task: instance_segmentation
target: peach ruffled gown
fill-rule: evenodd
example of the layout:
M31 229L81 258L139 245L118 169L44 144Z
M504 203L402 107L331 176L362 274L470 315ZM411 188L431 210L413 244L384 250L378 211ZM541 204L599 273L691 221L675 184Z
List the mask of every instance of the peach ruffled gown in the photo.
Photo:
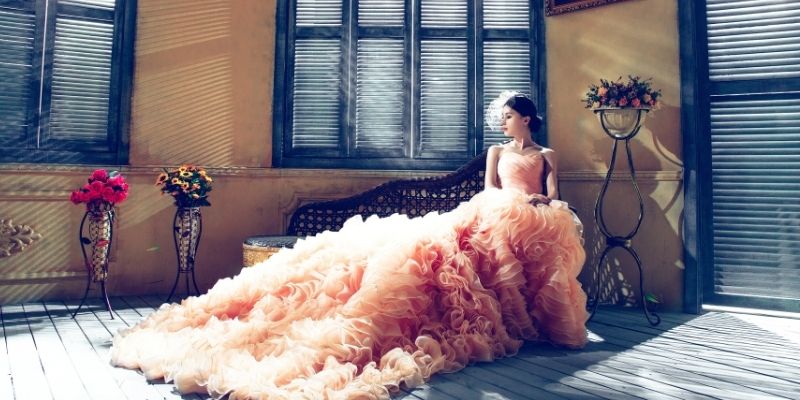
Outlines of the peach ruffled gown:
M340 231L323 233L298 242L294 249L281 251L263 263L243 270L238 276L221 280L205 295L188 298L180 304L165 305L137 325L119 332L113 339L112 364L142 370L147 378L171 380L181 392L207 392L218 398L228 393L231 399L315 399L386 398L401 385L418 386L435 373L459 370L471 362L486 361L514 354L525 340L542 340L574 348L586 344L586 296L576 278L586 258L579 233L567 204L555 200L550 206L530 206L526 193L542 190L527 178L542 172L541 155L506 154L502 157L497 168L504 190L488 189L451 212L410 219L402 215L349 219Z

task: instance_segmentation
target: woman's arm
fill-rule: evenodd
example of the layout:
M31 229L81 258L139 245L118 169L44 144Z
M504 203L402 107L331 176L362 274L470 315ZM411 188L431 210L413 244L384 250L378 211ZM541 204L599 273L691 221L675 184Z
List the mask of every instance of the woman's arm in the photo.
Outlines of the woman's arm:
M484 189L495 188L499 188L499 183L497 179L497 166L499 159L499 155L502 149L499 145L492 145L488 150L486 161L485 176L485 185Z
M556 157L555 152L551 149L546 149L548 150L541 152L546 162L545 169L545 183L547 190L547 196L551 199L559 199L560 195L559 194Z

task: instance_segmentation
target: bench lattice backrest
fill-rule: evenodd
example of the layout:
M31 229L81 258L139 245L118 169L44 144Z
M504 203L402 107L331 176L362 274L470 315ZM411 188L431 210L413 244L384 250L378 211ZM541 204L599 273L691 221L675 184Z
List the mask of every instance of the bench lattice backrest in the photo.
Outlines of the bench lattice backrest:
M381 216L388 216L398 212L413 217L424 215L431 211L445 212L454 209L462 202L467 201L484 188L485 151L454 172L442 176L423 178L396 180L385 183L365 192L347 198L306 204L300 207L293 213L287 231L287 235L308 236L327 230L339 230L346 220L355 215L368 216L374 214Z

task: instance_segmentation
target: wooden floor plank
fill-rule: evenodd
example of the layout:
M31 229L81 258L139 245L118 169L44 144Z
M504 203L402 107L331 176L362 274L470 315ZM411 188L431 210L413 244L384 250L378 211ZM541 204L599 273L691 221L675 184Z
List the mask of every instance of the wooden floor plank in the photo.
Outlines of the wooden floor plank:
M712 325L701 320L704 316L695 320L692 325L678 325L668 322L655 327L647 326L643 324L639 326L629 325L644 333L655 333L662 332L658 336L673 338L701 345L711 344L725 351L739 352L754 358L759 358L782 364L790 368L800 369L800 342L793 342L774 333L760 328L754 325L749 327L747 335L739 331L726 331L718 329L709 329L707 325ZM599 318L605 318L609 321L625 321L622 323L630 323L629 319L617 310L611 310L611 312ZM732 342L736 342L736 346L728 345ZM730 314L728 318L737 318Z
M158 393L141 380L140 375L133 371L117 368L110 365L110 350L112 334L103 325L95 314L94 309L105 319L111 319L104 307L90 300L73 319L100 361L103 367L118 386L124 397L131 400L138 399L164 399ZM78 301L67 301L60 304L51 303L46 305L51 312L62 313L72 313L78 308Z
M8 353L9 365L16 399L20 400L35 399L54 399L48 385L42 364L36 348L35 342L24 312L22 305L9 305L1 307L4 320L4 324Z
M34 303L32 304L23 304L23 310L32 332L37 351L39 353L44 372L52 393L55 400L86 399L90 396L76 370L81 367L73 363L68 356L66 348L57 334L54 326L42 304Z
M711 395L703 395L705 386L698 386L696 380L686 380L678 373L665 375L656 370L658 360L653 357L641 356L637 357L638 350L622 345L615 345L605 342L592 344L584 351L579 352L563 361L565 363L571 364L577 367L592 369L600 366L612 368L617 371L624 371L632 375L637 376L638 384L645 388L653 390L654 394L665 391L674 396L681 398L695 398L700 399L709 397L715 398ZM603 369L603 373L618 373Z
M776 346L780 346L788 340L794 343L800 344L800 319L780 318L755 315L708 312L700 315L693 315L686 317L686 314L675 315L670 313L665 319L669 324L687 326L718 333L734 335L738 338L745 338L763 343L767 343ZM773 335L763 335L765 331L775 334ZM800 360L800 354L795 358Z
M638 398L607 385L600 384L590 377L586 379L585 375L568 373L566 374L556 369L551 369L546 362L542 362L539 357L520 353L511 359L520 362L517 367L529 373L540 376L571 387L580 391L590 393L598 398L613 399L622 399L629 400Z
M567 364L559 360L568 356L574 352L547 346L538 345L524 348L514 357L543 368L547 368L567 376L577 378L603 386L619 393L615 398L620 398L641 397L647 390L641 387L620 380L614 377L607 376L585 369L586 365L582 366L576 366Z
M566 357L558 354L553 354L561 363L569 365L575 368L590 371L620 381L643 388L662 398L684 399L689 398L702 398L703 396L687 387L681 385L673 379L668 379L653 377L648 364L631 362L630 358L624 363L615 362L614 359L631 350L617 347L611 347L604 343L589 343L581 352L570 352ZM542 356L549 357L546 352Z
M793 383L748 369L739 365L747 360L739 360L732 363L702 355L697 346L669 340L669 345L665 346L661 339L638 332L621 329L593 322L590 327L594 332L604 337L609 343L617 345L622 348L631 348L636 351L624 353L629 357L640 358L642 362L651 363L655 371L658 366L658 372L673 376L678 372L683 378L702 383L721 390L728 396L750 395L755 396L764 396L768 394L780 396L788 389L795 387Z
M744 369L757 373L764 372L771 376L777 377L800 385L800 377L784 364L772 360L765 356L754 354L753 350L741 345L734 345L730 343L723 344L713 341L688 340L676 335L643 326L633 326L623 318L608 316L604 316L596 321L603 325L618 328L628 328L623 330L616 329L620 332L626 332L628 336L635 336L641 340L647 340L657 337L659 341L652 343L662 347L673 347L700 358L716 360L723 364L734 366L740 366ZM791 350L790 346L787 350Z
M506 366L497 373L505 374L514 379L525 382L526 384L540 388L548 392L567 399L594 399L598 397L590 391L582 391L557 381L548 379L530 372L530 365L520 360L513 358L504 358L495 361L494 363L488 363L482 366L482 368L490 370L498 369L498 366Z
M3 319L2 309L0 307L0 399L15 399L13 384L9 361L8 350L6 339L5 329Z
M521 381L508 377L510 373L502 374L498 373L497 370L510 369L500 364L493 363L482 363L466 368L460 372L474 379L483 381L487 384L502 390L497 393L508 392L508 396L515 398L534 398L543 400L550 399L564 400L564 397L535 386L529 385ZM487 368L487 364L495 364L496 368Z
M413 399L407 396L411 395L422 400L457 400L459 399L431 386L431 385L427 383L411 389L406 389L401 393L396 394L392 399Z

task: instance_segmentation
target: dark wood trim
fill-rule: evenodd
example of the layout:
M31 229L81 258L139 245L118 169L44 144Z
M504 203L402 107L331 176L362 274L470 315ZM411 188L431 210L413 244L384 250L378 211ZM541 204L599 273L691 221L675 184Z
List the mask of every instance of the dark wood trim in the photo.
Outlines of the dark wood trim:
M135 44L138 0L127 0L124 2L121 20L123 25L121 42L122 52L118 65L119 77L118 83L119 87L117 107L119 115L116 127L117 131L116 137L117 141L116 151L118 164L125 165L129 163L130 136L130 129L132 114L132 108L133 86L135 70Z
M707 232L701 232L706 211L701 207L703 191L699 169L702 157L700 153L701 129L703 118L699 113L703 96L700 92L700 81L702 74L700 66L707 61L700 59L699 50L702 45L698 32L698 13L702 12L699 6L693 2L679 2L679 26L681 82L681 120L683 143L683 160L684 164L683 183L684 194L683 233L684 283L683 302L683 311L697 314L702 309L703 297L703 277L701 267L712 261L705 252L710 246L704 244L704 238L709 237Z
M546 37L543 10L543 0L531 0L531 32L533 33L530 43L530 54L532 55L531 66L531 95L534 99L539 113L542 118L542 123L539 131L534 134L534 138L541 146L548 146L547 89L546 48Z
M288 79L287 66L288 54L288 35L289 17L288 13L289 1L278 1L276 11L275 46L272 112L272 159L271 166L278 167L282 165L285 152L284 145L285 132L287 132L284 121L288 112L286 99L290 97L286 92L288 89L287 83Z

